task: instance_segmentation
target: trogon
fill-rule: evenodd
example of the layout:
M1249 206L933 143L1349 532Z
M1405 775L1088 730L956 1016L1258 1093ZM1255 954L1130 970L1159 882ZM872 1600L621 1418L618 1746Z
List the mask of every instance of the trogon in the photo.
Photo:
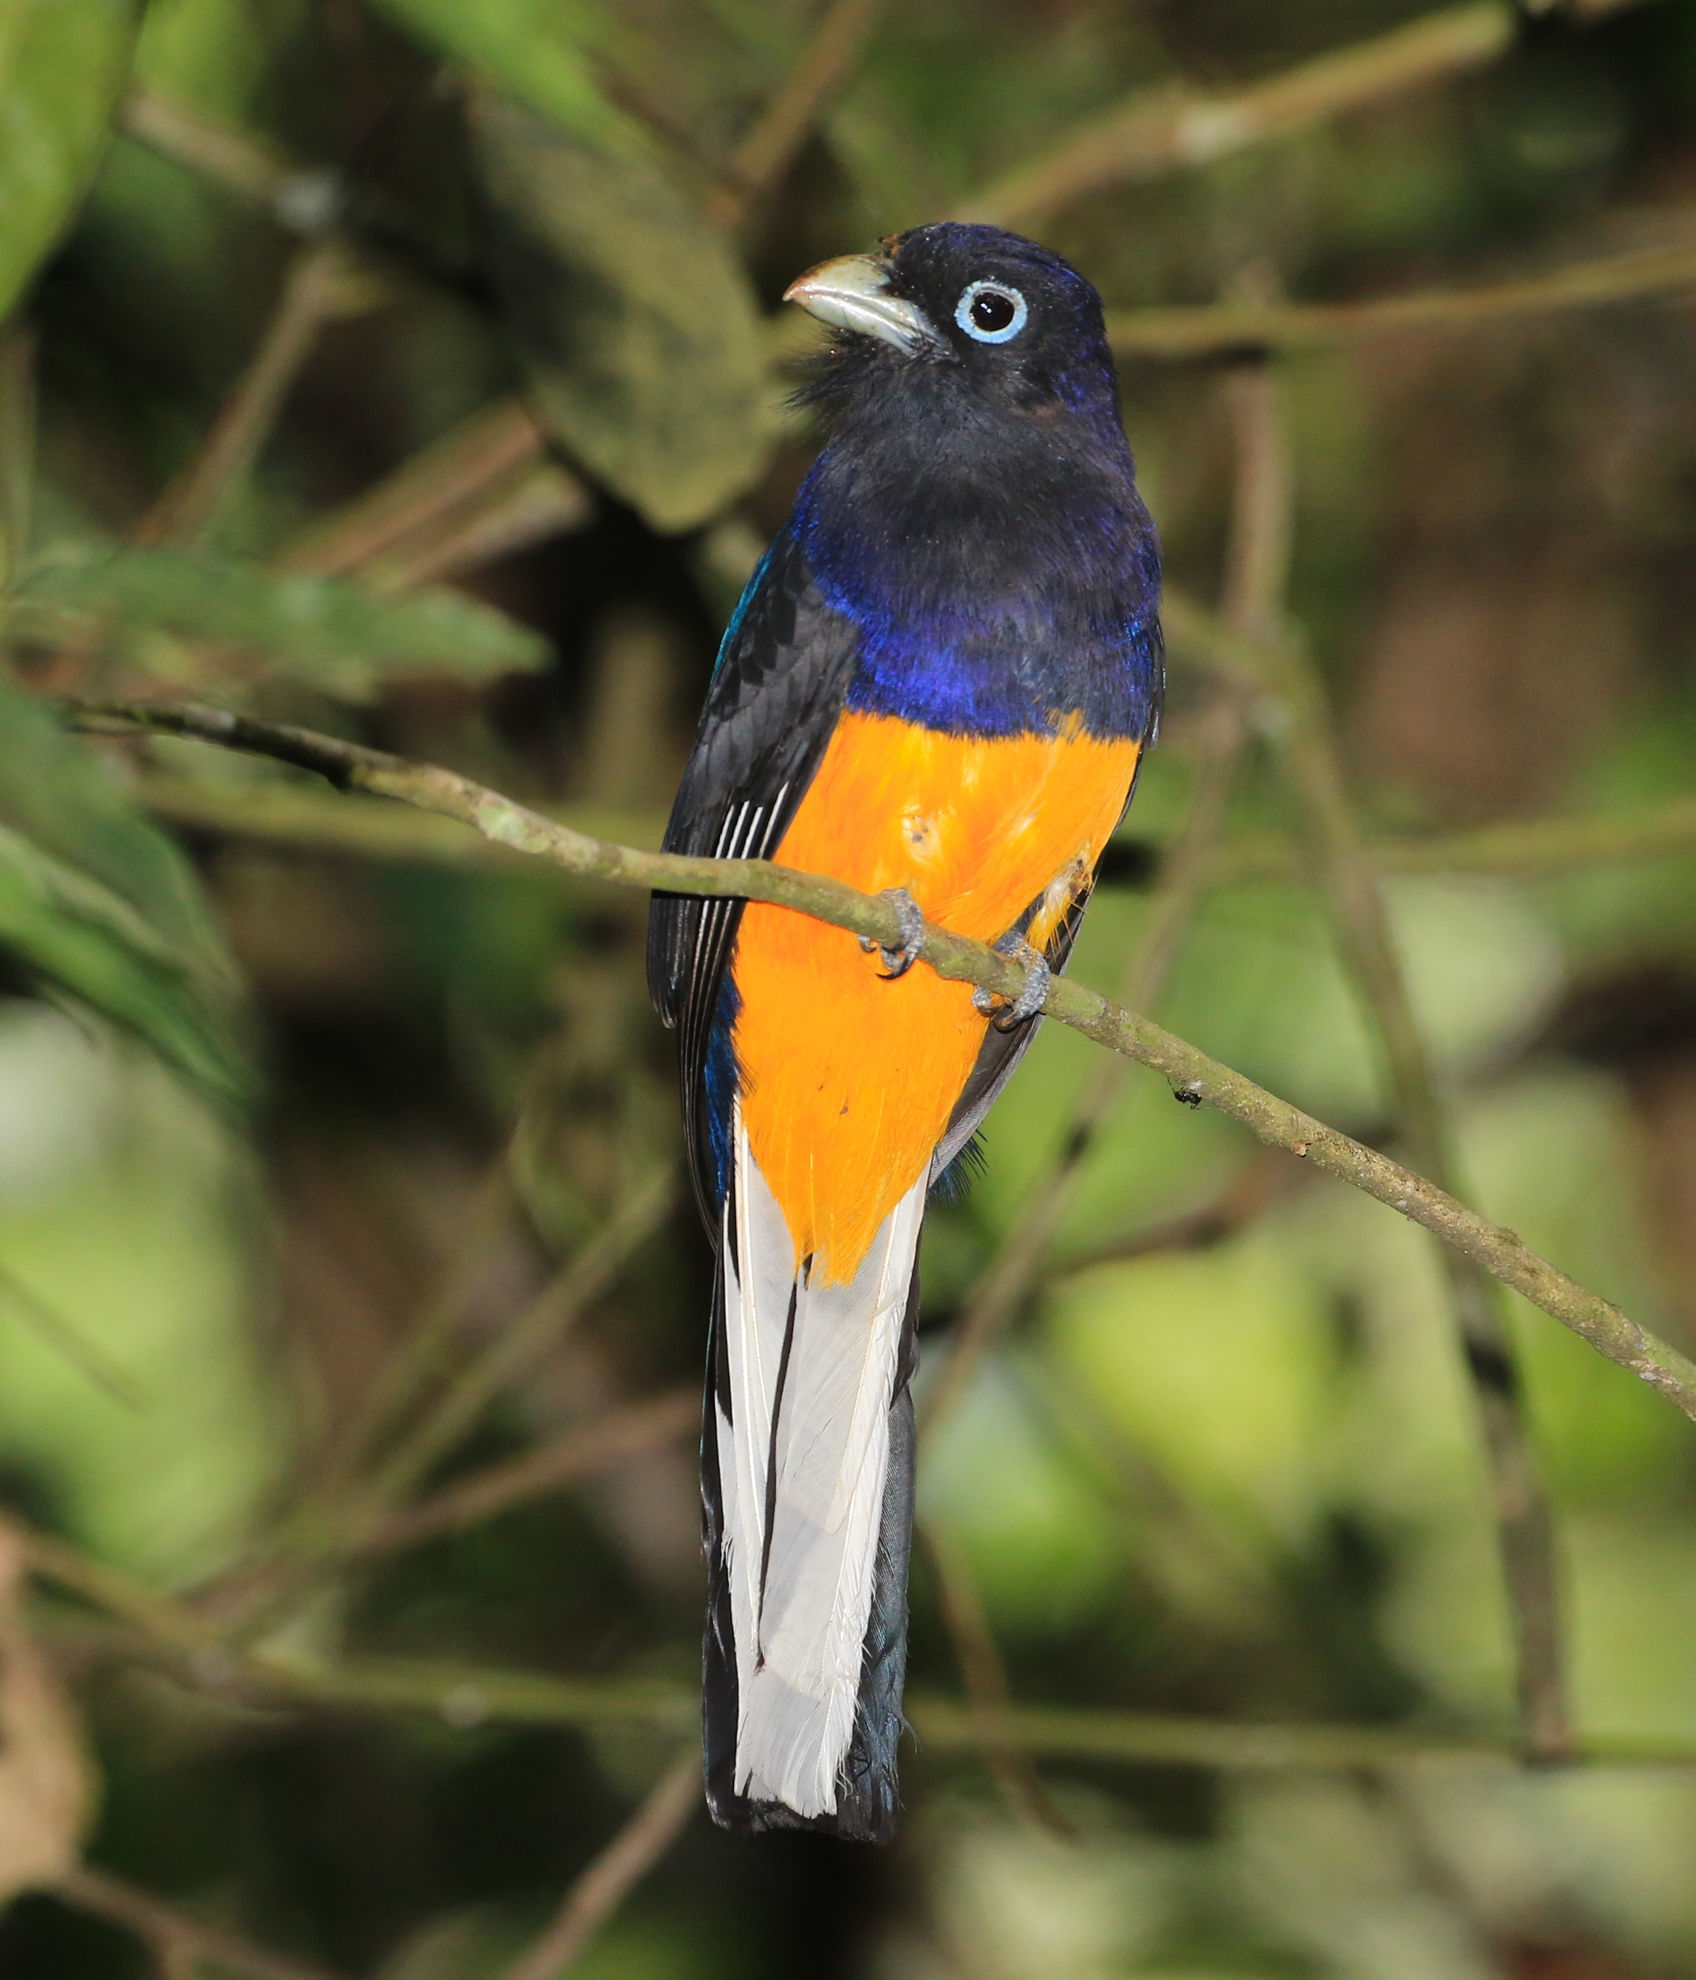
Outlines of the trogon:
M1064 261L1035 243L987 226L930 224L810 271L786 293L835 332L801 394L825 415L830 436L730 620L664 844L676 853L768 859L892 896L903 946L875 954L851 934L770 905L656 895L649 929L650 982L661 1016L680 1030L685 1126L698 1198L717 1256L702 1445L702 1486L710 1603L704 1652L707 1795L716 1820L733 1828L807 1827L880 1840L894 1827L913 1505L916 1261L927 1196L956 1161L1034 1035L1049 968L1061 968L1158 719L1163 679L1157 538L1135 484L1097 292ZM916 965L925 920L1026 957L1026 993L1008 1005Z

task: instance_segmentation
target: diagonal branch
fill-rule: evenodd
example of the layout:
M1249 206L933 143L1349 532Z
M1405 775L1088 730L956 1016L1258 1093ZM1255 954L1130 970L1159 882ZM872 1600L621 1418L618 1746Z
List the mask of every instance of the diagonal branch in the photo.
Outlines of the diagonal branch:
M321 330L343 307L347 270L346 256L335 241L321 240L301 246L285 276L281 294L252 361L236 381L200 447L179 478L167 487L131 532L134 544L200 544L211 532L267 439L301 370L311 354Z
M952 1538L931 1523L921 1522L917 1530L934 1569L939 1606L977 1727L983 1757L1012 1815L1031 1826L1070 1838L1075 1829L1055 1805L1031 1765L1029 1753L1002 1736L1002 1723L1013 1702L1007 1672L978 1588L961 1551Z
M63 1902L125 1928L164 1957L196 1963L203 1960L250 1980L334 1980L323 1969L306 1966L202 1921L142 1890L92 1868L81 1865L62 1874L46 1888Z
M1516 40L1522 11L1509 0L1469 0L1369 39L1329 52L1231 92L1214 94L1180 89L1140 92L1086 122L1044 154L1010 172L965 202L958 217L1023 227L1102 185L1152 178L1244 150L1269 138L1482 68L1501 57ZM1588 0L1576 11L1593 18L1616 10L1634 0Z
M729 228L741 222L779 181L826 103L847 79L871 35L887 0L830 0L818 24L785 81L738 146L727 173L729 185L708 200L708 215L716 224Z
M500 1976L500 1980L554 1980L574 1966L579 1954L676 1840L701 1802L701 1761L693 1745L673 1762L632 1816L569 1889L555 1917L535 1942Z
M359 1539L354 1550L360 1557L397 1550L443 1534L460 1532L508 1510L679 1439L698 1426L701 1405L698 1389L674 1389L568 1430L551 1441L504 1462L492 1464L382 1518Z
M904 939L894 907L832 878L757 860L719 860L646 852L579 833L457 773L286 725L266 724L199 704L140 702L66 704L69 718L86 729L178 735L275 758L325 776L340 788L387 796L458 819L495 841L585 877L636 888L772 903L893 947ZM1696 1421L1696 1363L1533 1251L1518 1236L1471 1211L1437 1184L1307 1114L1149 1020L1068 979L1058 977L1049 988L1043 1012L1109 1048L1159 1071L1190 1100L1209 1103L1246 1126L1262 1142L1298 1155L1418 1222L1654 1388ZM1025 967L987 945L926 923L924 961L943 978L976 984L1011 1001L1025 988Z

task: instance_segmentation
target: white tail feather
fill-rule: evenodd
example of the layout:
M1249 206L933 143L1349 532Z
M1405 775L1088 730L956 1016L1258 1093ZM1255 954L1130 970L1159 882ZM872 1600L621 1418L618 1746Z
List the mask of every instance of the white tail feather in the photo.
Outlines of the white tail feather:
M781 1210L751 1154L738 1108L735 1118L734 1260L728 1218L722 1260L732 1422L716 1413L724 1534L737 1665L738 1721L734 1782L737 1793L782 1803L804 1817L835 1812L837 1774L850 1744L871 1600L888 1452L888 1416L928 1178L922 1177L890 1213L850 1285L810 1286L794 1273L794 1245ZM775 1488L768 1482L768 1462L775 1455Z

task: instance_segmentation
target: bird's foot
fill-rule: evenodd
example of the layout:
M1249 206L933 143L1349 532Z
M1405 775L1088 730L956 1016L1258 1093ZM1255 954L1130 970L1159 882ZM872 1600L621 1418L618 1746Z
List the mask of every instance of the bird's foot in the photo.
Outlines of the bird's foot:
M1010 1031L1039 1012L1045 1003L1052 979L1051 968L1045 956L1016 933L1008 933L994 944L996 951L1022 963L1026 971L1024 986L1015 1000L1009 1003L997 993L978 987L974 989L972 999L974 1009L989 1018L999 1031Z
M884 980L894 980L904 975L922 955L925 943L925 922L923 912L910 892L902 887L883 890L877 898L889 902L896 912L901 935L900 947L892 948L880 944L868 937L859 937L862 950L868 953L877 948L882 961Z

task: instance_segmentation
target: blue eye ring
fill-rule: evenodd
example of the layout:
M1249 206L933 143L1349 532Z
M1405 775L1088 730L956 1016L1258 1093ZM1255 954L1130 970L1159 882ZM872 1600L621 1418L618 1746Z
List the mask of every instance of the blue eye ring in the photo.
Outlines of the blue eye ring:
M962 293L955 311L955 319L960 328L976 341L991 344L1003 344L1017 336L1025 327L1029 313L1024 296L1008 284L980 279L972 283ZM1008 320L993 327L982 327L973 317L981 300L987 298L1010 305L1012 313Z

